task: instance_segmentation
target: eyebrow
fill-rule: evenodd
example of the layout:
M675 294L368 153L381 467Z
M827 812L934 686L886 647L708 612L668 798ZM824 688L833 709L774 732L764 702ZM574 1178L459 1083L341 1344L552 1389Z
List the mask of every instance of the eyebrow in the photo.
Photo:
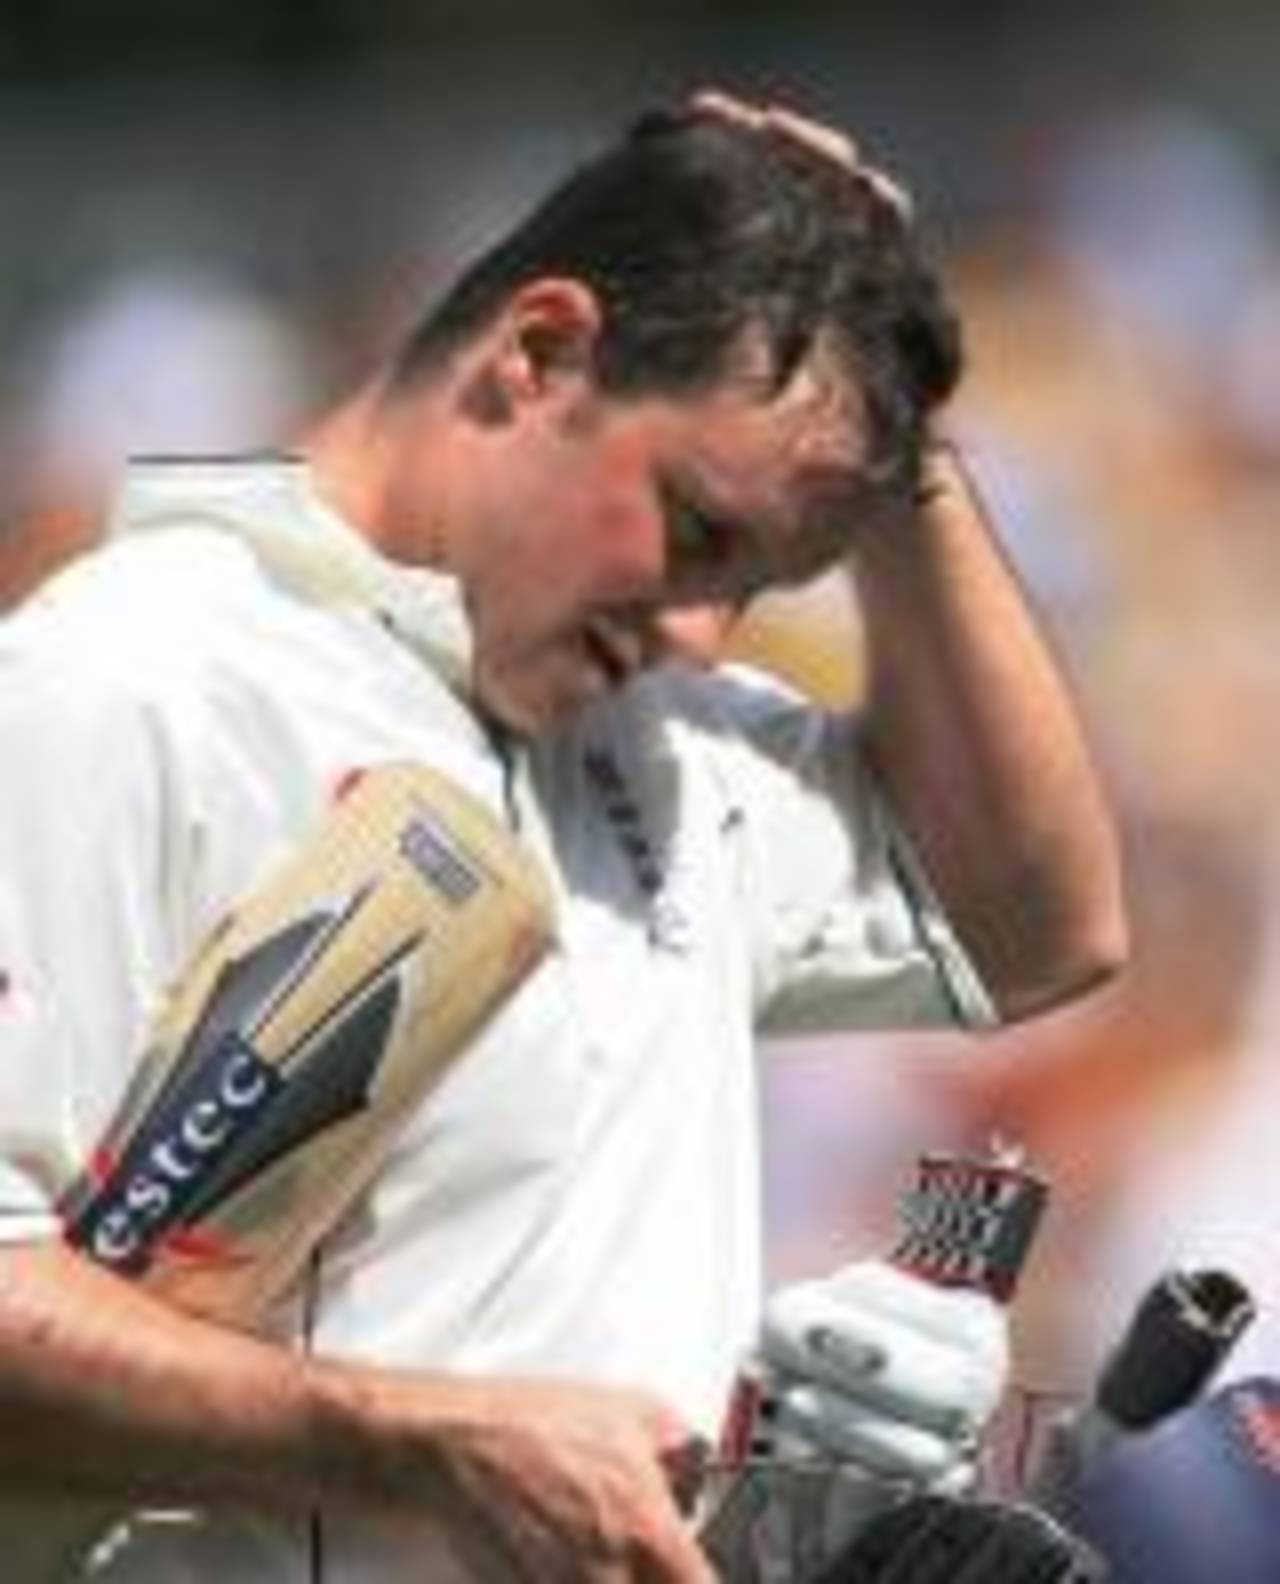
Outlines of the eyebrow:
M705 519L711 524L730 531L736 536L763 546L767 544L770 536L751 513L743 512L737 504L728 504L713 482L688 463L675 462L662 468L659 475L660 487L664 495L670 496L677 504Z
M660 489L678 505L732 535L758 557L765 581L803 582L839 560L853 541L851 523L870 482L859 460L825 446L821 452L797 463L783 505L784 516L760 516L727 504L718 489L716 472L704 472L692 458L678 459L666 463L659 471ZM815 568L793 575L793 562L808 563L812 555Z
M760 589L777 582L784 573L785 539L755 516L730 507L688 469L666 484L666 490L678 508L686 511L706 526L723 555L724 567L742 587L742 597L749 598Z

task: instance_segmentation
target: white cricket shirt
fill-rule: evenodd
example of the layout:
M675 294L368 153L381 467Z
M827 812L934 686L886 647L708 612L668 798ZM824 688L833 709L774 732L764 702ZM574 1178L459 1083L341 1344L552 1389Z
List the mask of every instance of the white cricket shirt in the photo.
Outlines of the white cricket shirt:
M992 1022L991 1005L926 891L858 752L851 731L756 672L657 670L533 747L497 746L466 704L470 638L455 582L384 561L317 498L301 461L139 463L129 471L107 547L67 569L0 629L0 1238L53 1234L57 1196L81 1168L126 1080L161 991L219 914L300 836L350 770L386 760L422 759L453 775L516 827L542 858L557 887L560 946L421 1106L372 1187L324 1248L305 1339L295 1303L282 1306L275 1329L301 1346L389 1363L486 1372L550 1372L653 1388L701 1429L714 1434L728 1380L758 1321L761 1229L755 1045L756 1031ZM395 1581L399 1536L381 1552L370 1527L328 1524L320 1542L275 1528L256 1539L170 1522L103 1578Z

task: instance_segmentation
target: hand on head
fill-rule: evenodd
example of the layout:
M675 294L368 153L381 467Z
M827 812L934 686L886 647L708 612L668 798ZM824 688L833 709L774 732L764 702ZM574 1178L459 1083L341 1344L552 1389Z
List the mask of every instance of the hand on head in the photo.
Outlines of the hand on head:
M693 112L734 125L789 139L843 167L853 178L865 182L906 221L912 217L912 204L908 193L881 169L865 160L856 142L842 130L798 113L772 102L757 104L716 89L702 89L690 96L689 107Z

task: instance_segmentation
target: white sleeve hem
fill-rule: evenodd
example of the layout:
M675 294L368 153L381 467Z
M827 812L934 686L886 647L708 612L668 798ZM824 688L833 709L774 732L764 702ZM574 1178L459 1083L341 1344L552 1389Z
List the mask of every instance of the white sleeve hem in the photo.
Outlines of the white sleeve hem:
M8 1205L0 1202L0 1247L33 1242L46 1242L60 1237L62 1233L61 1219L51 1208L31 1205Z
M954 1007L957 1024L976 1029L992 1029L1001 1026L1000 1013L972 961L952 927L925 872L913 842L886 803L881 806L889 832L891 858L918 930L919 939L937 968L940 982Z

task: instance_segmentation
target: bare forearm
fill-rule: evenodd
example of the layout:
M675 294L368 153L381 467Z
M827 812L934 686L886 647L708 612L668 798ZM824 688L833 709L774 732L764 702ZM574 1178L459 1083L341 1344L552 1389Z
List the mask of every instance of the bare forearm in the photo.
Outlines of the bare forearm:
M1125 938L1116 838L1069 692L1019 585L954 454L942 449L932 461L934 493L912 517L860 542L856 572L867 624L871 662L869 748L920 851L929 876L1006 1019L1015 1018L1079 992L1114 969L1124 954Z
M376 1461L342 1451L359 1444L359 1396L342 1367L315 1363L270 1344L184 1316L54 1244L5 1249L0 1260L0 1482L12 1490L70 1492L117 1501L171 1501L303 1510L319 1500L375 1505Z
M54 1497L86 1504L86 1513L140 1505L399 1514L431 1526L484 1579L552 1577L579 1584L643 1577L655 1584L710 1584L706 1565L681 1521L665 1476L666 1460L685 1443L685 1430L659 1402L645 1394L566 1382L466 1377L313 1360L181 1314L56 1244L0 1249L0 1499ZM51 1535L49 1555L74 1555L88 1530L72 1512L67 1533Z

